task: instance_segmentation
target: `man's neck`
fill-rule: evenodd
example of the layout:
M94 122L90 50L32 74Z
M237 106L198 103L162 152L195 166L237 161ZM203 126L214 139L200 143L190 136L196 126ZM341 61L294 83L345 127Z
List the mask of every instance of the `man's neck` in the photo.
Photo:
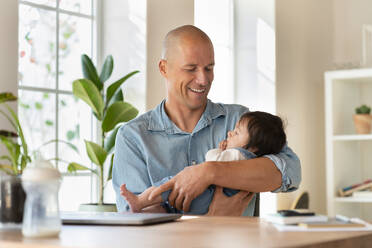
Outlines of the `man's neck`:
M183 131L185 132L192 133L192 132L200 119L206 107L206 103L204 107L203 107L193 110L185 106L174 104L167 99L164 107L167 114L171 121L179 128Z

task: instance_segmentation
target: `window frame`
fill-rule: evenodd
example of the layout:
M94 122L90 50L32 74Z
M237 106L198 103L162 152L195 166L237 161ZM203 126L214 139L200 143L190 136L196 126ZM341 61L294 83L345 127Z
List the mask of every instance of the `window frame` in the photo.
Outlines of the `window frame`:
M56 15L56 35L55 40L58 45L60 40L59 38L60 14L64 14L75 17L83 18L91 20L91 49L90 53L93 61L97 63L97 61L100 62L100 46L101 40L98 40L99 35L97 34L101 32L101 26L100 22L101 18L101 13L100 8L102 4L100 0L90 0L92 5L90 14L86 14L62 9L59 8L59 1L57 0L55 7L35 3L25 0L18 0L18 6L27 6L48 11L53 11ZM55 70L56 68L55 84L55 88L37 87L21 85L19 80L17 80L17 90L41 93L51 93L55 94L55 136L58 141L59 137L59 105L60 95L73 95L72 91L64 90L59 89L59 67L60 63L59 54L60 49L57 44L56 49L56 61ZM98 186L97 179L91 172L77 172L73 174L66 172L61 172L62 176L65 177L83 176L90 177L90 202L94 202L98 197ZM96 121L91 113L90 117L91 129L90 140L97 140L98 129ZM55 152L56 158L59 158L59 143L55 141ZM58 169L58 161L55 161L57 167ZM19 66L16 70L19 71Z

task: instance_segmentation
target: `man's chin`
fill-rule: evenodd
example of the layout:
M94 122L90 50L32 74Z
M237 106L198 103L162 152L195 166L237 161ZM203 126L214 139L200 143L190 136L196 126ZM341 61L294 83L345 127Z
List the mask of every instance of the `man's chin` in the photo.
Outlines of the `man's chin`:
M202 109L204 110L206 106L207 102L207 100L199 102L188 103L188 106L190 109L195 111L196 110Z

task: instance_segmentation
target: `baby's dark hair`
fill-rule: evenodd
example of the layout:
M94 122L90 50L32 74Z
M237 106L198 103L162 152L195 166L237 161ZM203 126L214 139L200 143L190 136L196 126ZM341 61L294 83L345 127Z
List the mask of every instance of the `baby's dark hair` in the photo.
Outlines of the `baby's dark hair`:
M284 131L284 127L282 119L280 117L264 112L257 111L253 112L248 112L242 115L239 121L241 123L242 121L247 122L247 125L249 137L249 143L244 147L245 149L254 148L256 149L255 153L257 156L261 156L269 154L275 154L279 153L282 149L286 142L286 135Z

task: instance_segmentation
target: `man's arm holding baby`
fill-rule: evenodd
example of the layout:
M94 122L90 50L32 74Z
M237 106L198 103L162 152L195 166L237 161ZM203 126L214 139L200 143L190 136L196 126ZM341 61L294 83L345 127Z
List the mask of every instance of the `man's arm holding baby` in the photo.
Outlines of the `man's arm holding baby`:
M226 162L205 162L198 165L187 167L168 182L162 185L153 192L150 197L152 197L166 190L172 189L169 199L169 203L179 209L188 210L192 200L204 191L209 185L214 184L219 186L237 189L250 192L281 191L285 192L295 190L299 185L301 178L301 173L300 162L298 158L291 149L285 146L279 155L270 155L254 159Z

